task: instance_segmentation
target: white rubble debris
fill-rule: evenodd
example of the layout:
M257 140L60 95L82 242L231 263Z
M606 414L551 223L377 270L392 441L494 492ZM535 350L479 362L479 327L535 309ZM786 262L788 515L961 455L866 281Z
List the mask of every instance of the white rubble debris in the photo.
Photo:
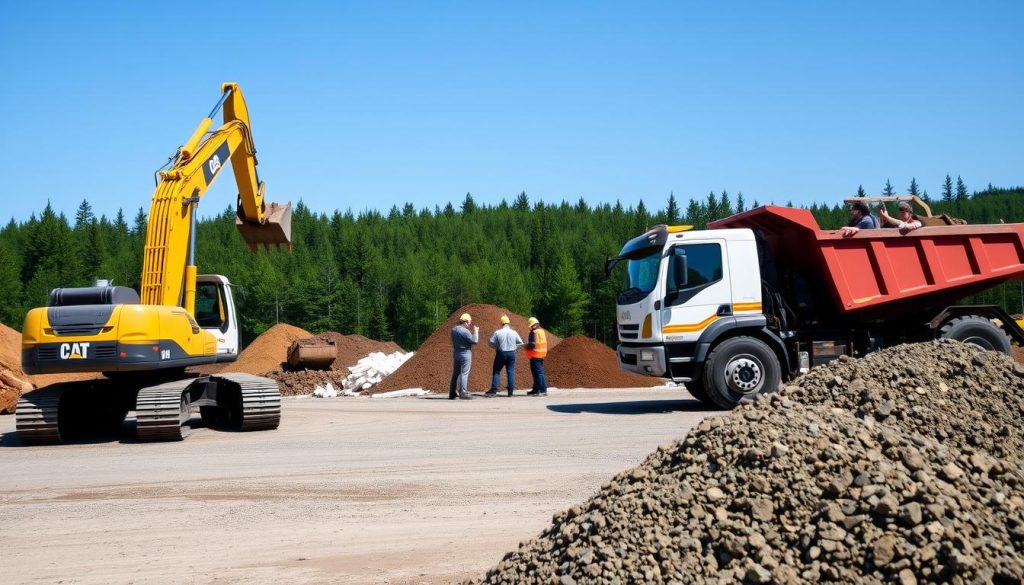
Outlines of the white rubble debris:
M374 352L359 360L356 365L349 368L350 373L342 382L342 394L348 396L355 395L374 386L387 376L391 374L413 356L415 352L405 352L397 351L387 355L382 352Z
M313 393L313 397L324 398L330 398L337 397L338 393L331 383L328 383L326 387L316 386Z
M430 394L430 392L422 388L411 388L407 389L403 389L371 395L372 398L390 398L414 396L422 396Z

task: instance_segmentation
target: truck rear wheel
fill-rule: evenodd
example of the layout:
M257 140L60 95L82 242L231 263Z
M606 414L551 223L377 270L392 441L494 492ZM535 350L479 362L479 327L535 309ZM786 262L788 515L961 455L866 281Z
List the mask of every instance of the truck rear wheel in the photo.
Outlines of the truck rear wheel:
M764 342L752 337L741 336L728 339L719 344L709 355L700 381L709 399L718 407L724 409L732 409L744 400L752 399L758 394L776 391L781 381L780 365L776 355Z
M942 326L939 331L939 339L950 339L974 345L984 350L1001 352L1007 355L1011 355L1011 344L1008 335L987 318L975 315L969 315L952 319Z

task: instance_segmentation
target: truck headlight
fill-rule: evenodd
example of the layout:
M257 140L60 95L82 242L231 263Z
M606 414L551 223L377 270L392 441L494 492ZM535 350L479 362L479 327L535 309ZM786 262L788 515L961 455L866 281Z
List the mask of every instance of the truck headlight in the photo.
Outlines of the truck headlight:
M640 353L640 361L654 361L654 352L650 350L642 350Z

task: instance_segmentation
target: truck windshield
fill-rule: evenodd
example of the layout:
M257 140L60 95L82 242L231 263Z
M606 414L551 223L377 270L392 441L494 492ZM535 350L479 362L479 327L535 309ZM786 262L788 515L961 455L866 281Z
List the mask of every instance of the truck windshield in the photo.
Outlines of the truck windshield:
M661 248L656 248L645 255L628 259L627 265L628 277L627 288L620 293L617 300L618 304L629 304L637 302L651 293L656 286L661 257Z

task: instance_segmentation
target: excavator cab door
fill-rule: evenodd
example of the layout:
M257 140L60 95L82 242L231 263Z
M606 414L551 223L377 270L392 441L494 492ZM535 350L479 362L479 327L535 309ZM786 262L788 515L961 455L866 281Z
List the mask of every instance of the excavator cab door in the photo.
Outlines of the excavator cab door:
M195 311L195 318L200 327L212 334L217 339L217 362L228 362L236 360L239 350L239 331L238 322L231 285L225 277L212 275L197 276Z

